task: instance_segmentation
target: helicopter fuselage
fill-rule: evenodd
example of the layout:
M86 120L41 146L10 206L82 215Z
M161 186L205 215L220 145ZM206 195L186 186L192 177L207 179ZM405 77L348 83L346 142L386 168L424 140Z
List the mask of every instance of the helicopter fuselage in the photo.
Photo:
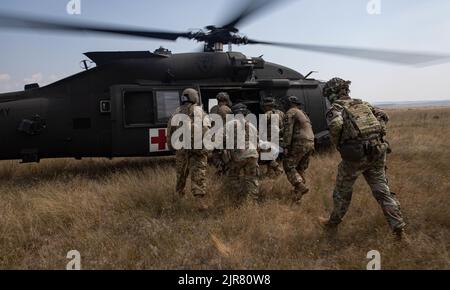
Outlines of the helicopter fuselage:
M85 54L98 66L40 88L36 85L27 85L25 91L0 94L0 160L20 159L24 162L38 162L41 158L73 157L78 159L84 157L110 157L154 156L171 154L168 150L165 130L169 116L180 103L180 94L185 87L192 87L199 90L203 107L207 112L214 104L216 94L221 91L228 92L233 102L244 102L255 115L261 113L260 99L271 94L275 99L278 107L285 108L288 95L296 95L304 100L304 109L310 116L318 142L326 142L328 134L325 116L328 105L322 95L322 82L312 79L305 79L303 75L287 67L267 62L260 58L248 58L239 52L208 52L179 54L140 52L93 52Z

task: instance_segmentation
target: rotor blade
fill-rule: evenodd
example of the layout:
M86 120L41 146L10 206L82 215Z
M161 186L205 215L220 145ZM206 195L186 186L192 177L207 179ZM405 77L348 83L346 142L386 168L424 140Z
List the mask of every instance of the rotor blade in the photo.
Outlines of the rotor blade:
M9 15L0 13L0 28L34 29L35 30L60 31L65 32L83 32L106 33L138 37L160 39L174 41L180 37L190 38L191 34L188 32L178 32L164 31L129 28L114 26L103 24L82 24L57 20L42 20L37 18L15 15Z
M416 65L423 66L444 63L450 60L450 55L436 54L432 53L412 52L378 49L369 49L352 47L334 46L329 46L305 44L300 44L264 41L253 40L249 39L247 44L256 44L269 45L316 52L331 54L341 55L356 58L366 59L391 63L395 63L405 65Z
M261 12L276 4L279 5L283 2L285 2L288 0L248 0L246 5L245 5L239 10L227 21L220 27L227 28L234 28L243 22L247 20L252 16L253 16L257 13Z

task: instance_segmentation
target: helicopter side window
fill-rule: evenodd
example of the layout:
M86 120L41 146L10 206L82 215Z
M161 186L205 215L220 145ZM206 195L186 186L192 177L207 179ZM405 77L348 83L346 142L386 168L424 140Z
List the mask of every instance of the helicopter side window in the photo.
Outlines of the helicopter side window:
M126 126L138 126L149 125L153 123L155 118L154 119L153 100L153 95L152 91L129 91L124 93L124 118Z
M180 104L180 95L179 91L156 91L157 113L157 123L167 123L169 119L172 114Z

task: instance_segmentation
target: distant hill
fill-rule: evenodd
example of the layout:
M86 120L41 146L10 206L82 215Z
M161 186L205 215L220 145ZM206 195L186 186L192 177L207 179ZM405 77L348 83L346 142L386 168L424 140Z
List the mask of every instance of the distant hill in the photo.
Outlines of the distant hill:
M434 101L414 101L394 102L375 102L374 105L385 108L391 108L412 107L431 107L446 106L450 106L450 100L438 100Z

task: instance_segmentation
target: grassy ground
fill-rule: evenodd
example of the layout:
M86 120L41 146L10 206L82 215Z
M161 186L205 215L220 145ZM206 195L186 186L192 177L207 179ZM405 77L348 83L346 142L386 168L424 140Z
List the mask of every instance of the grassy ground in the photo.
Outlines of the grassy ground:
M450 269L450 112L450 108L390 110L391 118L389 137L394 150L388 161L391 189L398 194L409 226L408 231L412 242L410 247L394 245L387 225L379 208L362 179L357 181L353 202L339 233L337 240L332 243L326 240L316 221L318 216L326 215L332 207L331 198L338 157L334 152L314 156L307 176L311 190L300 207L291 206L286 196L291 188L284 176L273 182L264 181L261 189L267 196L267 201L260 205L234 206L222 192L218 180L211 170L208 185L212 206L208 214L194 211L192 198L173 201L175 177L172 158L150 159L119 159L112 161L100 159L72 160L45 160L38 164L20 164L16 161L0 161L0 269L65 269L68 251L74 249L80 251L82 268L89 269L365 269L368 260L365 255L372 249L381 251L383 269Z

